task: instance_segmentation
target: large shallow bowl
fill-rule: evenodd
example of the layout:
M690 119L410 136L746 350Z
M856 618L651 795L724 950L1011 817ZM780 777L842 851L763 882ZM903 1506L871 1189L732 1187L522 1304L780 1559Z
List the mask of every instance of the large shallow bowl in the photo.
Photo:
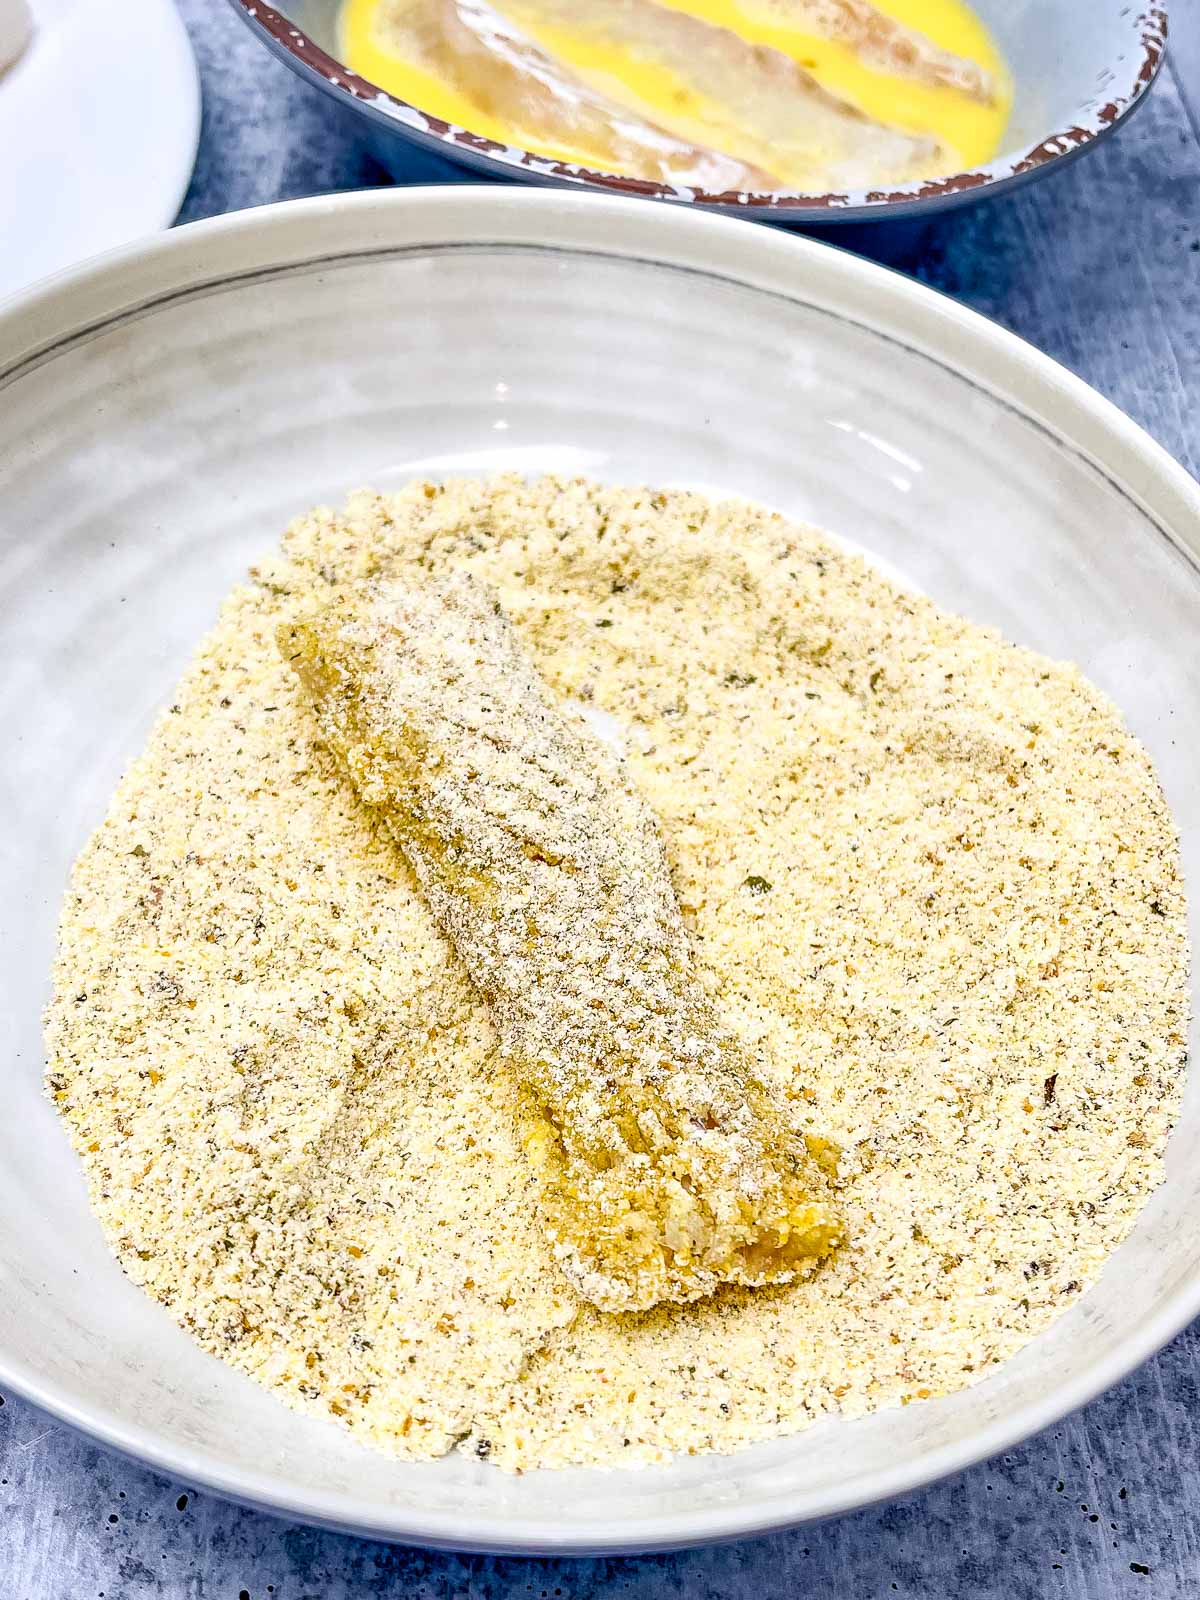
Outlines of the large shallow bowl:
M290 0L276 9L257 0L232 0L239 13L266 45L303 76L344 105L359 121L382 163L405 181L422 174L420 158L443 166L445 159L493 176L541 184L568 184L705 206L765 220L814 226L920 216L1003 190L1047 172L1087 150L1119 125L1141 102L1161 64L1167 31L1166 5L1124 0L973 0L974 7L990 27L1014 73L1015 100L1002 151L987 165L941 178L886 188L815 194L733 194L666 186L586 169L501 144L421 112L348 69L338 58L338 16L342 0Z
M973 1390L744 1451L631 1473L561 1472L509 1477L473 1459L402 1465L361 1449L336 1427L298 1416L199 1349L119 1272L88 1210L81 1173L41 1088L40 1028L58 905L70 864L225 590L296 512L365 484L394 487L414 474L541 468L747 494L852 537L943 601L1039 649L1074 658L1119 701L1153 754L1183 827L1193 881L1200 880L1200 704L1195 653L1200 610L1200 489L1140 431L1086 387L1004 331L924 288L839 251L703 214L553 192L452 188L338 197L246 212L159 238L64 277L0 314L0 1009L6 1095L0 1140L0 1378L59 1416L181 1478L300 1517L408 1541L491 1549L599 1551L658 1548L773 1528L890 1496L1002 1448L1089 1398L1151 1353L1200 1309L1200 1092L1194 1084L1169 1154L1168 1177L1096 1288L1020 1356Z

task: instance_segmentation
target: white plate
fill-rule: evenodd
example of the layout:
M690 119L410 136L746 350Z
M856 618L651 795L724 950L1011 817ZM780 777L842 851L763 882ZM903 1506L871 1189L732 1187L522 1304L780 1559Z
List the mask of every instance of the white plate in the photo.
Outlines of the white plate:
M0 79L0 298L92 255L171 225L178 211L193 169L200 131L200 84L187 35L171 0L30 0L35 32L26 53Z
M289 1514L385 1537L478 1549L583 1551L658 1548L773 1528L895 1494L1010 1445L1113 1383L1200 1310L1200 1088L1193 1082L1168 1159L1168 1177L1094 1291L994 1377L966 1392L747 1450L633 1473L532 1473L515 1480L474 1459L403 1465L361 1449L337 1428L298 1415L200 1350L118 1271L87 1208L80 1170L41 1088L40 1021L59 901L70 863L227 587L294 513L363 484L396 485L415 472L544 467L745 493L852 537L946 603L1043 650L1074 658L1117 700L1151 750L1184 831L1185 863L1200 883L1200 489L1137 428L1077 380L999 328L911 281L829 248L713 216L584 194L453 188L334 197L249 212L175 232L68 275L0 315L0 1037L7 1057L0 1154L0 1377L59 1416L183 1479Z

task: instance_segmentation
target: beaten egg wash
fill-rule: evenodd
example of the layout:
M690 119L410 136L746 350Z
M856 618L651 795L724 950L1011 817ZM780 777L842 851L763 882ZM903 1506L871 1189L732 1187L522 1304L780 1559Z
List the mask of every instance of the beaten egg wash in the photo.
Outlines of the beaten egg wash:
M1008 72L988 31L963 0L345 0L341 15L343 58L354 71L423 112L506 145L594 169L709 190L822 192L939 176L987 162L998 149L1012 102Z

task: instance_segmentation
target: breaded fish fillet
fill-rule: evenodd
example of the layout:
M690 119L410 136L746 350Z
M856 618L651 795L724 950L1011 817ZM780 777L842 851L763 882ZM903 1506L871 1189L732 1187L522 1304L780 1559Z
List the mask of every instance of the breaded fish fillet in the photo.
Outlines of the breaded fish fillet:
M581 1294L604 1310L623 1311L700 1298L724 1283L763 1285L804 1275L841 1240L824 1170L831 1147L808 1143L791 1129L750 1050L721 1021L697 976L656 824L619 762L582 722L553 700L489 590L462 573L419 588L369 583L279 633L279 644L312 699L323 740L413 867L431 906L493 1013L502 1047L522 1083L527 1109L526 1147L541 1179L544 1210L558 1259Z

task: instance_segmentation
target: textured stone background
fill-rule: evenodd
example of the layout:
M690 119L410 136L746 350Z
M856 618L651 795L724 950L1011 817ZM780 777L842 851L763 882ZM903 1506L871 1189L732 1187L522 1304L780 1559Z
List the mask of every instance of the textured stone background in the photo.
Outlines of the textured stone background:
M766 1540L660 1558L549 1562L426 1554L296 1527L227 1504L113 1457L9 1394L0 1401L0 1600L361 1600L384 1595L416 1600L600 1600L779 1600L811 1594L841 1600L940 1597L956 1600L1111 1600L1200 1596L1200 1329L1199 1323L1127 1382L1068 1421L1004 1457L900 1503ZM1145 109L1106 146L1044 184L873 243L876 252L1009 326L1075 370L1138 420L1195 473L1200 469L1200 22L1197 0L1175 0L1172 59ZM181 221L283 198L389 182L332 105L269 58L219 0L181 0L202 67L205 102L204 139Z

